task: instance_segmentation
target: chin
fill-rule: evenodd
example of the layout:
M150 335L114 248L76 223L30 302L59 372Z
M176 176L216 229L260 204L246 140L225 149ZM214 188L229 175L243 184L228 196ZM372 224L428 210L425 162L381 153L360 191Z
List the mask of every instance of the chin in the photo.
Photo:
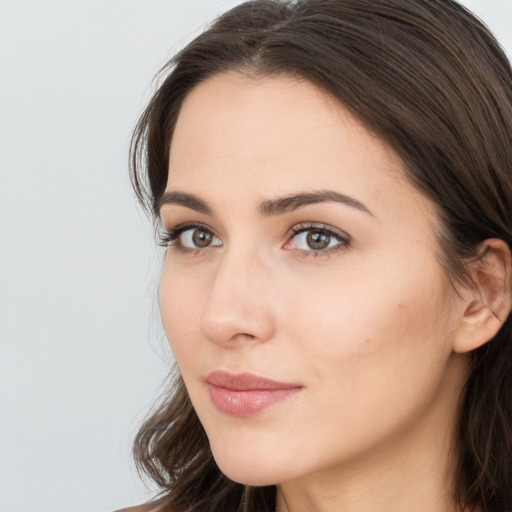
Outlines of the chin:
M259 470L247 465L243 467L239 464L218 464L221 472L231 480L240 484L256 487L275 485L280 482L280 479L274 478L274 474L266 470Z
M275 461L270 461L265 457L257 458L243 454L228 454L221 450L221 452L212 449L213 456L221 472L230 479L238 483L256 487L274 485L290 478L285 469L277 466Z

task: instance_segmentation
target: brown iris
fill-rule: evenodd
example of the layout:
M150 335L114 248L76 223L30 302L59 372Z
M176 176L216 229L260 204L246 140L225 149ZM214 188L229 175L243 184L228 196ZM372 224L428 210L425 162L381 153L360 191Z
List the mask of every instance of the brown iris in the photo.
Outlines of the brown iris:
M327 248L330 242L330 236L324 233L312 231L310 231L307 236L307 243L310 248L314 250L321 250Z
M200 247L205 247L209 246L212 240L212 233L203 230L197 229L193 232L192 239L195 246Z

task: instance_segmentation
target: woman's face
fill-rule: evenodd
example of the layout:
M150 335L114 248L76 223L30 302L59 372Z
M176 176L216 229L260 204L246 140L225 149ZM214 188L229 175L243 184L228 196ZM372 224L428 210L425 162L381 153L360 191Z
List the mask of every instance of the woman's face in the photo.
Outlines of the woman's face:
M213 453L222 471L236 481L257 485L282 483L349 469L400 454L408 456L420 449L433 454L452 426L466 366L451 352L461 308L437 260L439 250L434 231L438 224L434 206L406 181L402 161L348 113L345 108L310 83L284 77L253 79L232 73L212 77L190 92L179 115L170 153L169 178L161 209L162 222L170 237L160 288L161 310L165 329L193 404L209 438Z

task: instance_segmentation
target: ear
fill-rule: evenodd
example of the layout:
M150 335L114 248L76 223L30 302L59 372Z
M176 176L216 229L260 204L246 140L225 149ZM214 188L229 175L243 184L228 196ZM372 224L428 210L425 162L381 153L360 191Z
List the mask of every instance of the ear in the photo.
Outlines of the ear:
M469 289L463 290L463 294L465 305L464 313L454 341L454 351L458 353L465 353L473 350L483 345L492 339L498 332L509 315L511 308L511 252L509 246L501 239L488 239L479 246L479 254L483 255L469 264L471 275L474 285Z

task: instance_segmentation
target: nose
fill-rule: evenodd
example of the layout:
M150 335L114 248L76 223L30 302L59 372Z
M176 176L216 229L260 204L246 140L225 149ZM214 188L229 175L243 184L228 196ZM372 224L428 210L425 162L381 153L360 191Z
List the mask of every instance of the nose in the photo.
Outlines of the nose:
M201 331L204 336L214 343L230 348L236 346L240 343L260 343L270 340L274 334L274 326L272 297L272 277L268 265L253 255L245 251L231 252L227 251L220 260L214 276L210 293L204 306L201 322Z

